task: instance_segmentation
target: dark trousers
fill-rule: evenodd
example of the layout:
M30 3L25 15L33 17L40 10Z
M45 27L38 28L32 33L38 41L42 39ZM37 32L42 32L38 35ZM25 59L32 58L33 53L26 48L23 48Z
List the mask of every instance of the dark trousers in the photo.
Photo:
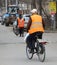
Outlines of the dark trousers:
M20 27L22 28L19 28L19 32L20 36L24 36L24 27Z
M35 48L36 37L35 36L37 35L39 39L42 39L42 34L44 33L40 32L36 32L36 33L31 34L27 37L26 42L28 47L32 49Z

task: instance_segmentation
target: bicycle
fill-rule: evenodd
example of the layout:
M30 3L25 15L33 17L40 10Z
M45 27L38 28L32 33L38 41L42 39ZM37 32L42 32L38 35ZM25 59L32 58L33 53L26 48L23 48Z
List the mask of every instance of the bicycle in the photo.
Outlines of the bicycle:
M14 21L13 24L13 30L14 34L18 36L19 32L19 30L17 26L17 21Z
M45 44L48 42L39 42L38 40L38 36L36 34L36 40L35 45L34 52L30 52L31 50L27 45L26 48L26 54L29 60L30 59L31 60L32 59L34 54L36 53L39 59L39 61L44 62L46 54L45 51Z

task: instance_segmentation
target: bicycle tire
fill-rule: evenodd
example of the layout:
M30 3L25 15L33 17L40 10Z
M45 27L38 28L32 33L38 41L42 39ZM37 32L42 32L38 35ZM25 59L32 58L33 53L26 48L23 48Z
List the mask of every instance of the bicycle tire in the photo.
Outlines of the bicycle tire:
M26 54L28 59L32 59L33 57L33 53L30 53L30 50L28 46L26 46ZM31 55L31 56L30 57L30 55Z
M37 41L37 50L38 50L37 54L40 62L44 62L46 53L45 52L45 48L43 44L40 44L38 40ZM40 53L40 52L42 48L42 51L44 52ZM42 46L43 47L41 47L41 46Z

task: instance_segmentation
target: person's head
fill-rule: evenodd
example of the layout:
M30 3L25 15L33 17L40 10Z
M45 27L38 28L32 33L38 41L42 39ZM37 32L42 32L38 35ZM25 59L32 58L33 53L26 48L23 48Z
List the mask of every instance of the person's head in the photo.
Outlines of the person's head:
M19 18L21 19L22 18L22 14L19 14Z
M33 14L37 14L37 9L32 9L31 12Z

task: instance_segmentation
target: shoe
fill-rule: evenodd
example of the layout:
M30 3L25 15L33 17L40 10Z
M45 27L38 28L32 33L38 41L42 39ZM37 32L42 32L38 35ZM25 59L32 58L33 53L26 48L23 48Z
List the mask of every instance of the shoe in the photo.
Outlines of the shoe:
M41 49L40 54L43 54L44 50L43 52L43 49Z
M31 48L30 53L34 53L34 49L32 49Z
M18 36L18 34L15 35Z
M39 49L35 48L36 52L38 52L38 50Z
M23 33L22 36L23 37L24 37Z
M40 49L41 47L40 54L43 54L44 50L42 44L40 44Z

